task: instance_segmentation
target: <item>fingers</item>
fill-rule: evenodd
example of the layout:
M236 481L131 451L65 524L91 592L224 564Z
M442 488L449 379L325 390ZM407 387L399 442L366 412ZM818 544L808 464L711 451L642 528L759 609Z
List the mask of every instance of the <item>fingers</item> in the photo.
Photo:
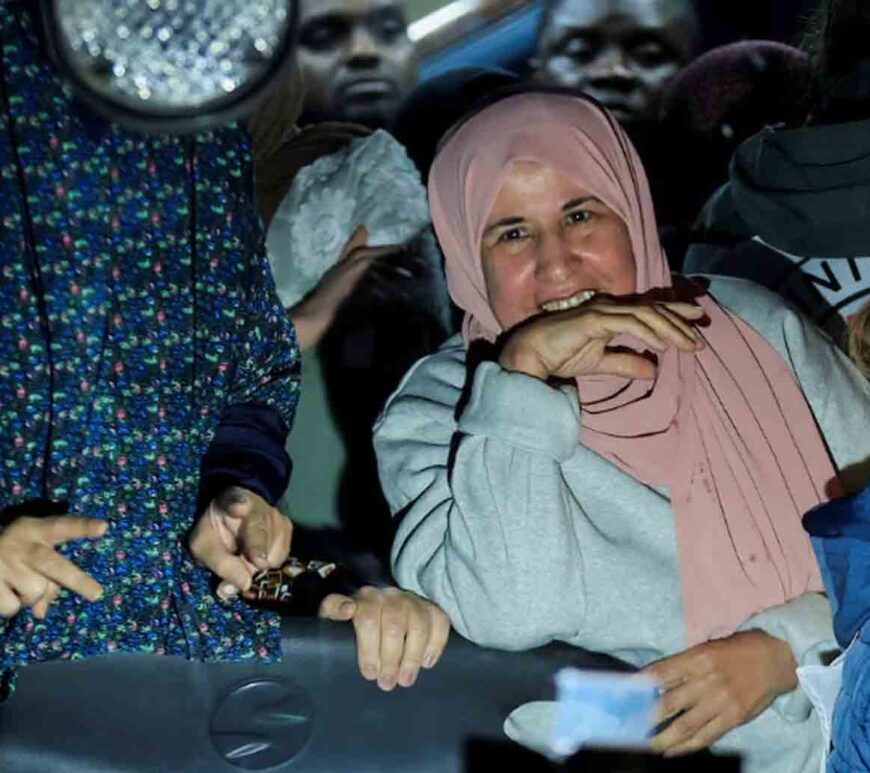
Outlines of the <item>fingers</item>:
M43 596L32 608L33 617L37 619L44 619L51 604L56 598L60 590L60 586L49 580L48 588Z
M292 526L289 520L276 509L267 504L264 500L257 498L250 511L245 517L239 531L239 537L243 555L259 569L266 569L279 566L284 562L289 554L292 532Z
M651 740L649 749L654 752L668 754L673 754L674 750L682 747L691 746L700 742L699 733L703 730L708 731L707 725L717 719L717 713L714 707L703 701L672 721L670 725ZM696 748L704 748L705 744Z
M416 681L425 656L432 633L432 621L425 602L415 600L409 604L406 625L406 632L403 652L398 673L398 684L404 687L411 687Z
M322 601L319 611L320 618L335 620L346 620L352 618L356 634L359 671L366 680L376 681L381 690L392 691L397 684L408 688L416 682L421 668L432 668L440 658L449 637L450 625L447 617L439 607L411 593L392 588L363 587L352 598L339 594L331 594Z
M34 560L38 568L52 583L66 588L92 602L97 600L102 596L103 590L102 586L88 574L73 563L55 551L48 548L43 548L38 550ZM42 595L46 595L44 590Z
M5 582L0 581L0 617L6 618L10 618L16 615L21 610L21 602L17 596Z
M292 541L292 522L275 508L272 508L272 517L276 522L276 526L273 532L274 537L267 553L267 558L270 567L276 568L281 566L286 560L289 555Z
M353 619L357 642L357 651L359 670L364 679L372 681L378 678L380 668L381 606L377 596L378 591L372 588L368 589L363 588L355 594L356 610Z
M405 644L405 650L399 672L399 685L409 687L415 683L421 667L428 669L434 667L446 646L450 630L450 624L447 615L437 606L421 598L414 598L408 623L408 629Z
M254 572L242 557L229 554L223 554L215 557L211 564L204 562L207 567L218 577L222 580L224 597L234 595L239 592L246 591L251 588Z
M365 226L359 226L353 233L342 249L340 260L345 260L351 258L356 251L366 246L369 234Z
M597 310L613 317L623 317L636 320L644 325L643 331L648 330L665 345L657 348L667 348L668 344L684 351L693 351L697 349L699 339L697 334L682 320L663 304L656 306L620 305L612 305L600 306ZM650 339L632 331L620 330L620 332L628 332L649 344Z
M704 344L703 340L698 332L685 322L683 318L669 308L667 304L661 304L656 307L657 312L665 317L668 321L682 332L686 338L691 339L697 348L703 348Z
M632 379L651 380L655 378L656 372L656 365L641 355L625 352L615 352L605 351L599 363L598 372Z
M190 545L191 552L198 561L225 582L219 587L218 592L222 598L250 588L254 571L241 557L231 553L207 517L202 517L198 523L191 538ZM227 582L231 587L227 587Z
M272 519L265 513L260 510L255 510L245 520L240 530L240 539L245 557L259 569L263 570L270 568L269 553L274 539Z
M694 659L694 648L655 662L642 669L644 673L648 675L664 690L668 691L687 680L692 672L692 666Z
M382 593L389 594L381 609L380 663L378 685L383 691L391 691L397 685L399 668L405 647L406 636L409 629L409 619L410 613L408 601L402 592L395 589L385 589ZM425 626L425 634L428 638L428 621L419 623Z
M659 702L659 715L656 723L661 723L698 704L703 695L699 694L698 681L690 680L666 691L662 696Z
M642 319L639 314L625 311L628 307L606 306L588 312L589 320L593 325L593 335L597 338L609 340L620 333L630 335L646 343L652 350L663 351L669 347L666 338L659 335L658 331L649 325L646 319Z
M323 619L343 622L352 619L356 610L356 604L351 598L342 594L335 593L327 595L322 601L318 612L318 616Z
M684 319L697 320L703 319L707 314L702 307L694 303L684 302L664 302L657 305L668 309L674 313Z
M699 751L708 747L720 738L730 729L724 719L720 717L716 717L701 728L694 735L684 742L676 744L664 752L664 756L669 757L678 756L693 753Z
M93 539L103 537L108 527L107 522L99 519L85 518L74 516L55 516L42 519L45 531L45 539L51 544L58 544L73 540L86 538Z
M408 270L401 266L395 266L390 264L389 259L391 259L401 252L401 247L398 245L387 245L378 247L366 247L357 251L354 258L377 264L382 277L385 273L388 279L391 273L400 279L406 279L412 276Z
M429 608L431 634L424 655L422 664L425 669L432 669L437 663L446 647L449 638L451 626L448 616L436 605L430 602L426 602Z
M7 584L17 596L23 606L33 607L41 599L48 589L48 581L43 575L27 566L19 566L15 574L7 579Z

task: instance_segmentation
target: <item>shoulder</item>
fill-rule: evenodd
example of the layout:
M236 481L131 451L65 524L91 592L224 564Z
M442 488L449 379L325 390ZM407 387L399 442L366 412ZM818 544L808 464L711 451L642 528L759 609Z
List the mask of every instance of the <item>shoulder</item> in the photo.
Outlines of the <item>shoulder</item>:
M466 348L460 335L453 335L436 352L417 361L407 372L394 393L388 401L384 412L388 413L400 402L415 398L431 403L455 405L466 381Z
M778 294L748 280L717 276L708 276L710 296L730 313L743 320L768 342L789 364L804 387L808 386L803 382L808 378L823 379L831 374L822 372L842 361L847 360L831 338L799 310Z
M780 295L757 283L747 279L722 275L702 274L696 277L705 280L709 283L708 292L719 304L751 325L758 323L769 322L771 318L781 321L787 318L801 316L796 308Z

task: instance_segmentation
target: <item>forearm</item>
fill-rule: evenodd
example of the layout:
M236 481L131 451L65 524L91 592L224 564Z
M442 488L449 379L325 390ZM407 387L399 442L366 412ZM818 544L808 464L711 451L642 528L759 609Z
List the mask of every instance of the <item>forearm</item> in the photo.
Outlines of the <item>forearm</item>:
M584 616L582 561L574 529L571 497L567 495L558 457L576 450L577 417L566 396L529 377L505 374L492 363L476 375L471 397L457 425L453 418L453 405L434 407L433 400L400 394L390 405L374 436L384 490L394 512L403 512L393 551L393 568L399 584L433 600L448 612L460 632L479 643L513 649L535 646L556 638L573 638Z
M301 352L305 352L317 345L328 330L334 320L334 314L319 316L308 311L301 305L287 311L296 331L298 344Z
M340 308L353 292L372 262L372 251L357 250L357 254L344 258L323 277L318 286L303 300L286 311L295 328L300 348L303 352L317 345L332 325Z

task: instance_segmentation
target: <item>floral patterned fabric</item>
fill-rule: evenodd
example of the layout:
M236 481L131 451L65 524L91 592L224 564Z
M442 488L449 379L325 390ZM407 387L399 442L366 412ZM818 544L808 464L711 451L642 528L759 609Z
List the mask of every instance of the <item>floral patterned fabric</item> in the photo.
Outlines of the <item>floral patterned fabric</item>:
M267 234L267 248L281 301L288 308L300 302L338 261L342 248L360 225L367 227L367 246L405 245L430 225L430 217L426 192L418 172L400 144L384 130L378 130L369 136L356 138L336 152L320 157L299 171L273 216ZM441 272L441 254L435 249L425 256L433 272Z
M111 524L104 539L71 543L58 548L105 587L103 599L91 604L63 590L44 621L34 620L28 609L0 625L0 668L51 658L83 658L116 651L146 651L212 661L277 657L281 641L277 617L236 602L225 604L214 595L211 573L195 564L188 550L186 537L195 519L200 463L224 411L235 403L272 406L290 427L296 405L300 372L295 335L276 297L250 192L249 148L246 133L234 127L185 138L136 135L98 119L77 102L44 59L24 0L0 0L3 102L0 106L0 403L0 510L41 499L59 503L60 512L105 519Z

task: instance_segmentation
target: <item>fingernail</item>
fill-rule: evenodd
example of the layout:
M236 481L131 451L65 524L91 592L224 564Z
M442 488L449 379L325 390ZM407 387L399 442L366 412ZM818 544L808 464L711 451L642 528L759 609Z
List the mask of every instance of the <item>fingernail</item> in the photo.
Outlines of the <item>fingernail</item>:
M390 674L388 675L382 675L378 680L378 685L382 690L387 691L391 691L396 685L396 674Z
M412 669L402 669L399 676L399 684L404 687L411 687L416 680L417 672Z
M435 664L437 659L435 653L429 653L424 656L423 662L423 666L426 668L432 668Z
M348 600L341 603L339 607L338 611L340 615L347 615L352 614L355 608L354 601Z
M221 585L219 590L219 594L227 598L235 596L239 593L239 589L234 585L230 583L225 583Z
M377 676L377 669L372 665L363 665L361 668L361 672L364 678L368 680L374 680Z

